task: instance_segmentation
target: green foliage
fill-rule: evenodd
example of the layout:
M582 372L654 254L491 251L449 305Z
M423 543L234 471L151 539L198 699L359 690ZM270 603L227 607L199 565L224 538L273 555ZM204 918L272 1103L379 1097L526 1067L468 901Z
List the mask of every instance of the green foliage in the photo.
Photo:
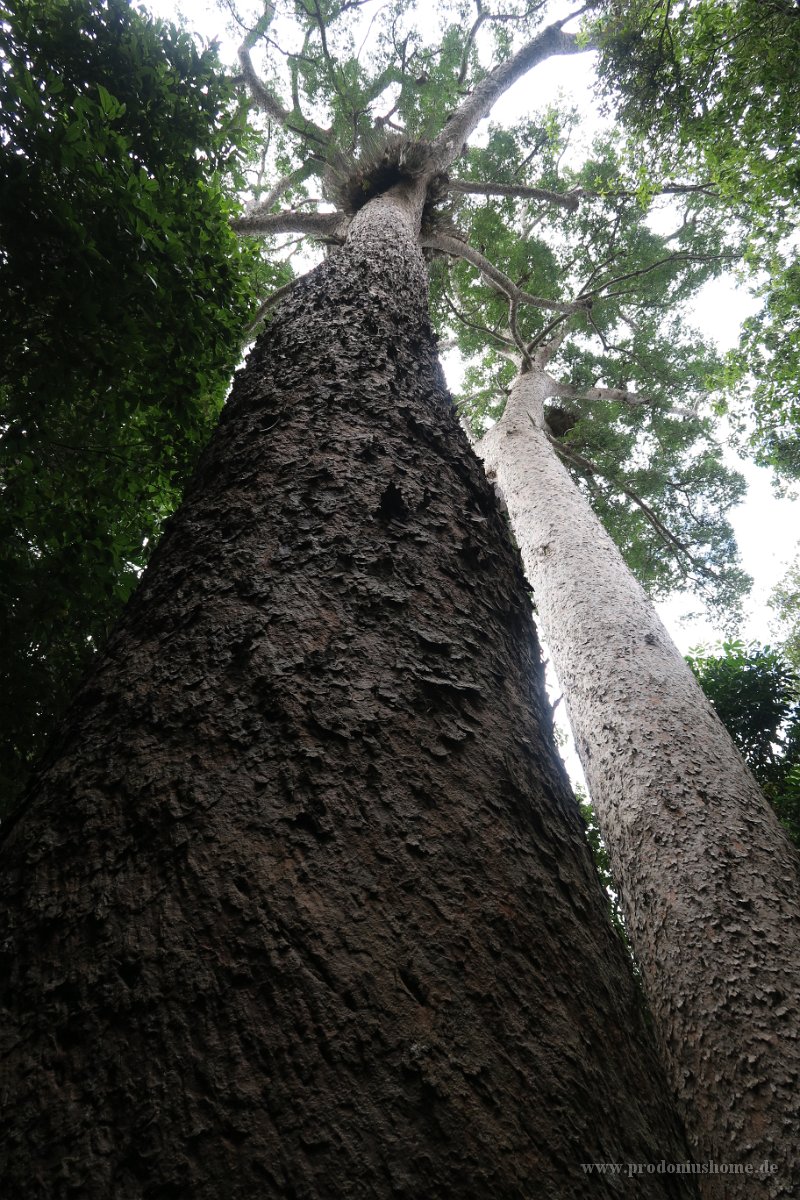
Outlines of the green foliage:
M4 649L0 718L6 741L0 768L1 791L12 797L67 697L131 590L220 409L239 350L242 324L252 306L253 250L240 248L229 227L231 189L241 180L239 102L211 47L200 48L189 35L142 17L121 0L6 0L0 20L0 173L5 181L0 196L0 468L2 475L0 634Z
M800 845L800 678L784 654L767 646L731 641L713 649L695 649L687 659L688 663L760 784L782 823L796 844Z
M796 0L696 0L692 3L671 3L667 0L598 0L594 35L601 45L601 70L607 90L625 124L640 137L639 150L657 173L670 170L693 171L711 187L747 236L747 265L762 273L758 289L764 304L758 316L747 323L740 351L731 357L726 370L730 412L743 430L744 443L758 460L789 480L800 478L800 411L797 400L800 369L797 347L797 313L800 306L800 271L794 234L800 214L800 141L800 91L795 82L800 50L800 19Z
M729 405L734 412L742 412L742 399L747 399L745 434L747 443L757 462L773 468L781 480L800 481L800 261L786 261L786 257L776 252L769 265L769 280L757 290L763 299L762 311L745 322L740 349L729 359L732 391L740 393L740 402Z
M696 153L716 185L738 203L744 203L761 215L775 217L796 202L800 171L800 150L795 136L800 120L800 96L792 78L800 51L800 28L795 0L696 0L679 3L661 0L602 0L593 6L599 16L594 33L601 46L601 72L626 124L662 139L662 154L687 149Z
M796 675L800 676L800 556L798 556L774 589L768 602L776 614L778 620L781 637L781 649L784 656L791 665Z

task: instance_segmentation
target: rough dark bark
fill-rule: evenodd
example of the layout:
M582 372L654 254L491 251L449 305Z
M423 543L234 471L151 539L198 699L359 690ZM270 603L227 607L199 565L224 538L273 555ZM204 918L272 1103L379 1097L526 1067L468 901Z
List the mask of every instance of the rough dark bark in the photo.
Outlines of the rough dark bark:
M358 215L348 244L287 297L241 373L215 438L103 660L76 699L61 740L3 846L0 884L8 912L3 942L1 1139L4 1194L17 1200L185 1198L565 1198L630 1194L631 1183L583 1174L581 1162L679 1160L687 1156L650 1044L624 954L611 929L575 808L556 757L528 600L504 524L443 389L425 309L423 264L404 214L382 199ZM637 1196L693 1196L692 1180L650 1175L638 1180Z

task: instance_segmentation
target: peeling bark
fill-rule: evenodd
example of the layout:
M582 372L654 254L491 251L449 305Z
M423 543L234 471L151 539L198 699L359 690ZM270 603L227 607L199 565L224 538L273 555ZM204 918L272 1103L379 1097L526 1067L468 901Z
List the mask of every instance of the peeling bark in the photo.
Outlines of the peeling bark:
M557 457L543 429L543 400L564 391L545 372L535 371L519 377L502 419L477 447L505 499L535 597L536 607L563 690L582 765L607 843L630 938L641 968L663 1055L697 1160L778 1165L777 1173L756 1179L743 1175L703 1181L704 1195L732 1200L756 1194L773 1198L797 1196L800 1135L800 911L796 854L727 733L624 561Z
M556 756L528 596L501 514L445 393L426 312L426 275L416 236L420 198L380 197L355 216L347 244L288 294L238 377L218 430L103 658L75 700L62 736L2 848L0 882L5 903L0 1140L4 1194L17 1200L332 1198L429 1200L617 1197L619 1179L585 1176L581 1162L682 1160L686 1157L623 952L609 924L577 811ZM694 1196L693 1180L647 1175L635 1194L655 1198Z

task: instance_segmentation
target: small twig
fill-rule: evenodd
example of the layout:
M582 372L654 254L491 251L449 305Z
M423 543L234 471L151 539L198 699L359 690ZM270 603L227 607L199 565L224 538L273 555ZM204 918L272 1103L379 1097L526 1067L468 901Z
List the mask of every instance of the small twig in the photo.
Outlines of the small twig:
M448 294L445 291L444 296L445 302L452 313L462 324L495 340L505 349L513 349L513 343L501 335L498 331L490 329L478 323L471 320L460 311L455 305Z

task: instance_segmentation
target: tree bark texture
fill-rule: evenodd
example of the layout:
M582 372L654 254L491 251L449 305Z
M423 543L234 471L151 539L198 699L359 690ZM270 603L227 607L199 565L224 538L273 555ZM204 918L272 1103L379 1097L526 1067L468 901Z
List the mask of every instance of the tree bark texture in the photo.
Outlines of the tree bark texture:
M619 1180L585 1176L582 1162L686 1157L623 951L611 928L575 806L556 755L527 592L504 522L444 390L426 310L426 280L413 209L383 196L357 214L346 246L292 290L240 373L217 433L102 661L78 694L62 737L3 847L2 1179L8 1200L404 1198L618 1197ZM694 1196L693 1181L647 1176L634 1194L657 1198Z
M543 402L559 388L542 370L519 376L503 418L484 438L478 447L505 500L534 592L536 608L563 691L579 754L608 848L631 941L641 968L660 1043L696 1159L778 1164L778 1171L759 1187L759 1196L797 1196L800 1137L800 921L797 856L723 726L624 561L565 469L543 430ZM705 1194L731 1198L755 1195L751 1176L705 1181Z

